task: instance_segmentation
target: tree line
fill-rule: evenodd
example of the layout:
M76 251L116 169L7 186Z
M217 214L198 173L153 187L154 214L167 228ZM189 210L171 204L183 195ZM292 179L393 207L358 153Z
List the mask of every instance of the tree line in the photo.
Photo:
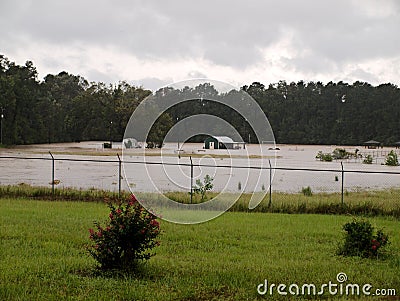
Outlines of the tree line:
M0 106L3 110L3 144L21 144L44 143L65 142L91 140L108 140L121 141L123 136L125 127L131 114L140 102L152 92L139 87L133 86L123 81L115 85L107 85L103 83L89 82L84 78L78 75L73 75L63 71L56 75L48 74L43 81L38 81L38 73L32 62L28 61L22 66L9 61L6 57L0 55Z
M376 140L387 146L400 141L400 90L396 85L389 83L373 86L366 82L357 81L352 84L341 82L336 83L330 82L324 85L320 82L300 82L287 84L284 80L276 84L271 84L267 87L260 83L256 83L243 87L259 104L268 117L275 134L276 140L280 143L359 145L368 140Z
M99 82L89 82L81 76L70 74L64 71L55 75L49 74L39 81L37 71L31 60L22 65L18 65L0 54L0 108L3 114L2 127L3 144L9 145L20 144L66 142L92 140L121 141L130 116L143 99L151 95L152 91L131 85L124 81L109 85ZM240 88L255 99L267 116L273 130L277 143L359 145L368 140L373 139L387 145L400 141L400 89L395 85L390 83L373 86L368 83L358 81L351 84L341 82L324 84L320 82L280 82L266 86L258 82ZM258 143L249 122L233 110L206 98L219 97L218 92L211 86L204 85L196 88L203 93L198 98L171 108L161 116L153 127L148 141L158 145L169 128L175 123L190 115L207 113L221 117L234 126L246 142ZM170 92L170 98L176 93L185 93L185 89ZM195 137L192 141L201 141L202 137Z

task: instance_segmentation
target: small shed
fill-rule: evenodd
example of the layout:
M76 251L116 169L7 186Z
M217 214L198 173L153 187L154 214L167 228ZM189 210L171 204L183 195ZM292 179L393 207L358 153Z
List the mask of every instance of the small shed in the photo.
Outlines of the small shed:
M124 139L123 140L123 145L126 149L137 148L141 148L141 144L139 143L138 142L136 139L132 138L126 138Z
M373 140L369 140L369 141L364 142L364 146L369 149L375 149L381 145L381 143L377 141Z
M205 149L234 149L236 144L230 137L224 136L210 136L204 141L205 145Z

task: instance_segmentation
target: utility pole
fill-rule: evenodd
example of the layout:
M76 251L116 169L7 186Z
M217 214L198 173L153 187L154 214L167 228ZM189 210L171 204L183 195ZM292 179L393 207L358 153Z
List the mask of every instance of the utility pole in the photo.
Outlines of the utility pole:
M0 145L4 144L3 143L3 123L4 113L4 109L5 108L1 107L0 123Z
M112 127L113 121L110 121L110 129L109 133L110 137L110 148L112 148Z
M180 152L179 154L180 150L179 135L178 133L177 141L178 139L177 143L178 145L177 146L178 148L177 151L180 158ZM177 122L178 124L179 118L179 117L176 117Z

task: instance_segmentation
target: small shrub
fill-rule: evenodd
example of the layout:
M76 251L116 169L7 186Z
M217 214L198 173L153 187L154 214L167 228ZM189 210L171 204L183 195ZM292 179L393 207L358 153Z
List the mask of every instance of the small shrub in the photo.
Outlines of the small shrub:
M387 156L386 158L385 165L392 166L397 166L399 165L398 158L397 154L392 150Z
M148 251L159 245L159 242L155 240L160 232L159 223L154 215L147 211L137 202L136 197L132 195L130 200L125 204L120 204L116 206L110 203L109 206L110 210L109 219L105 227L102 227L98 221L94 223L98 230L89 229L90 235L90 239L92 243L89 247L89 252L92 256L99 264L102 270L119 269L126 269L131 270L136 268L140 260L148 260L153 254Z
M197 193L201 195L201 201L204 201L206 198L206 192L212 189L213 187L213 178L207 174L204 178L204 182L203 182L199 179L196 180L196 184L193 189L195 193Z
M238 190L241 191L242 187L240 180L238 183Z
M347 223L342 227L345 232L344 241L343 245L339 247L338 252L339 255L348 256L357 256L369 258L378 257L378 255L382 254L382 249L389 243L388 236L384 234L382 230L378 230L376 234L374 234L374 228L369 221L361 220L354 220L351 222Z
M319 151L316 156L316 159L319 159L321 161L331 162L333 159L332 155L328 153L324 153L321 151Z
M313 194L313 193L310 186L306 186L308 187L303 187L302 190L303 195L306 196L312 196Z
M146 145L146 148L151 149L155 148L156 146L156 144L154 142L150 141L148 141Z
M345 159L349 158L349 153L343 148L337 148L333 151L332 155L333 159L337 160L340 159Z
M324 154L323 157L323 161L331 162L333 159L331 154Z
M364 158L363 163L366 164L371 164L373 163L373 159L371 155L368 155Z

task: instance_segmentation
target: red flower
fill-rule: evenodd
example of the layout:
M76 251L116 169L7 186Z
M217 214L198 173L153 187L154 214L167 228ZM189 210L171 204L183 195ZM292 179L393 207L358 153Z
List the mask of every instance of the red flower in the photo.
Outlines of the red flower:
M137 200L134 194L131 194L130 199L129 205L131 206L137 202Z
M122 213L122 211L119 207L116 212L118 215Z
M373 239L372 242L373 245L379 247L380 245L380 244L377 240Z
M151 219L150 225L156 227L160 226L159 225L159 222L157 220L153 219L152 221Z
M113 218L113 214L111 213L110 212L109 216L112 221Z
M376 244L375 246L374 244L372 247L373 250L376 250L377 248Z
M89 230L90 235L93 235L94 233L94 231L91 227Z

